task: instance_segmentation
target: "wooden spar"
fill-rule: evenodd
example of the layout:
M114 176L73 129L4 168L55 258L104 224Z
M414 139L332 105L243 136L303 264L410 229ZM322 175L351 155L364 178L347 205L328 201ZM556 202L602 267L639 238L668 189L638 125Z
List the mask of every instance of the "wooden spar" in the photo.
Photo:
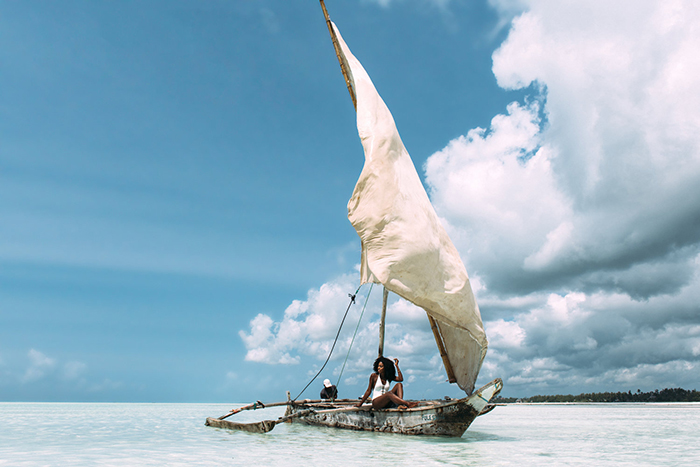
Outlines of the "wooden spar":
M456 379L441 337L437 323L428 313L428 317L434 337L436 341L440 355L443 361L444 366L447 373L449 382L451 383L455 383Z
M274 407L286 405L289 403L287 402L281 402L265 404L258 400L258 401L236 409L232 409L229 413L222 416L217 419L219 420L223 420L228 417L238 413L245 410L252 410L263 409L269 407Z
M378 355L379 357L383 356L384 341L385 333L385 325L386 311L388 299L388 289L384 286L383 293L383 301L382 308L381 317L379 325L379 344Z
M357 111L357 101L352 80L348 71L349 67L342 52L325 5L324 0L320 0L320 2L333 44L341 69L343 75L355 109Z
M307 399L299 402L293 401L279 402L264 404L260 401L243 406L232 410L228 413L222 416L217 418L217 420L223 420L231 416L246 410L253 410L297 404L322 403L329 401L321 399L311 400ZM336 404L357 404L357 399L337 399L333 402Z

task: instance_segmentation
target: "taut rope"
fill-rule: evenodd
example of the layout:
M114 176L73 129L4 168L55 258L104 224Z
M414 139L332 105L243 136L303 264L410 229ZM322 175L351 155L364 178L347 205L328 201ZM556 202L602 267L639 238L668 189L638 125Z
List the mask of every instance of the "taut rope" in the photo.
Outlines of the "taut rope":
M339 388L343 372L345 367L358 330L365 310L373 287L373 283L371 283L363 308L350 344L345 360L341 369L340 374L337 381L336 388Z
M350 308L355 302L356 296L360 289L362 284L356 290L355 294L347 294L350 298L350 303L349 303L337 333L332 347L326 360L321 368L313 378L309 382L304 388L292 401L296 401L318 376L322 372L329 360L331 356L336 344L346 318Z

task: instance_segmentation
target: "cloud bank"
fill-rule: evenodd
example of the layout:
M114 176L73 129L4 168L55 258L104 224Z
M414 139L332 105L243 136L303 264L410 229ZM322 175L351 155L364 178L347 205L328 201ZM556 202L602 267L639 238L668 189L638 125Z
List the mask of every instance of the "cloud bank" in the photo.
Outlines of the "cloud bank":
M521 102L513 102L485 128L472 129L429 158L424 168L430 197L465 262L476 289L491 347L480 378L502 377L510 394L642 389L679 386L698 388L700 361L700 195L700 28L700 5L691 1L560 2L555 0L490 1L508 19L517 8L524 12L513 19L508 37L493 54L493 71L498 84L505 89L527 89L530 95ZM272 363L295 363L300 353L320 359L339 320L336 314L317 315L327 302L348 292L327 283L305 301L290 305L281 324L262 314L253 321L250 334L242 333L250 360ZM440 367L425 325L409 320L396 325L403 341L392 350L412 356L410 363L420 369Z
M246 360L259 363L297 365L305 358L312 362L308 375L312 376L318 371L333 347L339 327L349 303L348 292L357 287L358 272L340 277L315 289L309 290L306 301L294 301L287 309L281 322L276 322L266 314L259 314L250 323L250 332L238 332L247 349ZM370 285L364 285L356 296L355 304L350 307L346 321L333 350L327 375L336 381L343 370L343 385L364 385L378 350L379 314L382 299L381 289L375 286L369 298ZM387 313L391 318L386 327L385 355L398 357L408 383L419 379L440 382L445 378L438 356L433 354L435 345L424 311L408 302L393 297L389 302ZM307 374L306 367L299 370Z

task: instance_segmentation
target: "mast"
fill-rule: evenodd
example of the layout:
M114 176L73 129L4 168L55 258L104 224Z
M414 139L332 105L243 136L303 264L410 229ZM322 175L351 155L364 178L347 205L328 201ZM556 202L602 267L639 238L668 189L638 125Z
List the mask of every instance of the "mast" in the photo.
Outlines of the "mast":
M320 2L338 61L355 109L357 111L357 101L352 79L348 73L349 66L339 44L328 13L325 5L324 0L320 0ZM381 316L379 327L379 338L378 357L383 356L385 331L385 322L388 297L388 290L385 286L383 289L383 300Z
M386 311L388 299L388 290L385 286L383 289L383 300L382 309L379 327L379 344L378 355L379 357L383 356L384 341L385 331L385 325Z

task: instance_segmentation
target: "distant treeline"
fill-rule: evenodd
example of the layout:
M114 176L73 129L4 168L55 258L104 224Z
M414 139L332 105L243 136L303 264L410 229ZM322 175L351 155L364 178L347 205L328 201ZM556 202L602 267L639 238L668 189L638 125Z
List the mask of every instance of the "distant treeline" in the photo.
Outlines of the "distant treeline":
M681 388L667 388L662 390L657 390L650 392L642 392L638 389L635 394L631 391L623 392L585 393L577 395L538 395L526 398L501 397L499 396L491 401L495 403L507 403L522 402L527 403L550 402L700 402L700 391L694 390L685 390Z

